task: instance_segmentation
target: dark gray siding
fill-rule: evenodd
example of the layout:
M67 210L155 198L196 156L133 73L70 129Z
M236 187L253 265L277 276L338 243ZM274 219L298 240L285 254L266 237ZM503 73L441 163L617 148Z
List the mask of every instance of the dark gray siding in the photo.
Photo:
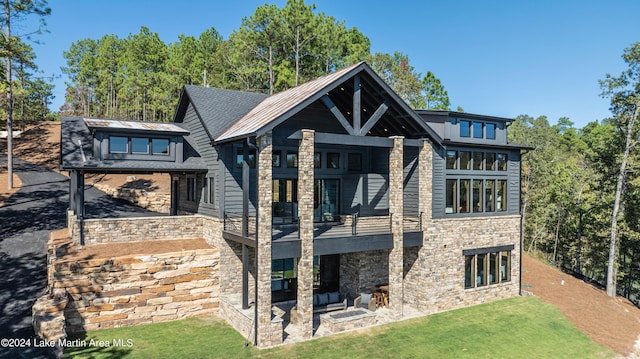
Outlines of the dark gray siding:
M403 201L404 205L404 216L413 217L419 217L419 194L418 187L419 183L418 168L418 162L417 158L419 149L416 147L404 147L404 165L403 163L404 171L403 175L404 177L403 185L404 189Z
M520 178L520 166L521 154L517 151L511 151L508 155L508 195L507 212L510 214L520 214L520 197L521 193Z
M445 211L445 170L444 149L440 148L435 150L434 148L432 162L433 160L432 187L432 218L443 218Z
M210 139L195 111L192 104L189 104L183 122L187 127L190 132L190 136L197 147L197 150L205 161L208 171L205 177L221 178L220 166L218 159L218 154L216 148L212 147L210 143ZM202 198L203 194L202 191L204 178L199 176L197 182L197 187L198 203L197 212L204 215L220 217L220 180L215 181L215 200L213 204L204 202ZM186 199L186 191L185 194L181 194L181 200Z
M237 150L242 149L241 145L235 144L231 144L218 148L224 167L224 211L227 216L237 216L242 214L243 193L242 188L242 169L236 167L236 156ZM256 174L256 168L250 168L249 199L249 216L255 215L255 205L257 200L256 191L257 187Z

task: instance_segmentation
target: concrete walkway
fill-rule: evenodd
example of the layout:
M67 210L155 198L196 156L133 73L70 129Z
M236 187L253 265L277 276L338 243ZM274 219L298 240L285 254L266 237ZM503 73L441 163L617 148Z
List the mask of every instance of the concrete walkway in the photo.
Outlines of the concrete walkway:
M31 321L31 306L38 297L44 294L46 285L46 245L51 231L66 228L66 212L68 205L69 182L67 177L44 168L18 159L14 159L14 172L19 176L22 183L20 190L10 197L0 209L0 338L33 338L33 331ZM85 194L87 217L92 218L147 216L156 214L115 199L94 188L89 188ZM37 358L47 357L47 353L40 349L33 348L11 349L0 347L0 358ZM0 154L0 166L6 166L6 155Z

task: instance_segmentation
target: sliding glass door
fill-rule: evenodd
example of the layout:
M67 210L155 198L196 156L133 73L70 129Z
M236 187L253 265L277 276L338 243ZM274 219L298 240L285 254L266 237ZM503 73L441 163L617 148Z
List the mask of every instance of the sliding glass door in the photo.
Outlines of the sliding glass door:
M339 202L340 196L340 181L337 179L316 179L314 182L314 221L319 222L330 222L339 220L340 208Z

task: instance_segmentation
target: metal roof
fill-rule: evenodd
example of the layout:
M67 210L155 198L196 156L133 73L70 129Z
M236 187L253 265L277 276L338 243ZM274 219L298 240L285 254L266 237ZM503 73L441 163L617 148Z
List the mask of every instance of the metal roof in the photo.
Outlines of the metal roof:
M84 121L86 125L89 129L93 129L97 128L101 129L124 130L130 130L150 132L156 132L182 134L188 134L189 132L182 128L173 124L168 123L148 122L118 120L104 119L91 119L85 118Z
M216 142L224 141L245 135L251 134L268 125L272 122L309 98L334 84L339 79L363 64L362 62L327 75L323 76L290 89L273 95L266 98L245 115L226 130L215 139Z

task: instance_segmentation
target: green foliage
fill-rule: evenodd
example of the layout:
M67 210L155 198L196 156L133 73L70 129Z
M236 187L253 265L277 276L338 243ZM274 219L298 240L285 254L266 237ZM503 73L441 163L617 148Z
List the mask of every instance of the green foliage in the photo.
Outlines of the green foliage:
M372 328L365 331L347 333L265 350L244 347L245 340L231 327L219 319L193 318L172 322L102 330L88 333L84 340L107 340L112 343L114 338L132 339L133 346L101 348L91 347L69 349L64 352L67 358L112 358L116 357L139 358L343 358L369 358L373 354L403 358L475 358L479 357L532 358L604 358L614 356L611 351L594 343L570 323L559 310L535 297L509 299Z
M106 35L97 40L85 39L74 42L64 54L67 64L63 71L69 78L62 114L69 114L144 120L169 120L183 84L195 84L247 91L270 93L281 91L363 60L370 61L373 66L402 98L414 108L449 109L449 99L442 83L430 71L423 78L410 64L408 56L401 53L370 55L370 39L356 28L347 28L344 22L316 10L315 5L308 5L302 0L289 0L283 8L267 4L258 7L251 16L243 18L240 26L226 40L212 27L197 37L181 34L176 43L164 44L157 35L144 26L139 33L120 40L116 35Z

